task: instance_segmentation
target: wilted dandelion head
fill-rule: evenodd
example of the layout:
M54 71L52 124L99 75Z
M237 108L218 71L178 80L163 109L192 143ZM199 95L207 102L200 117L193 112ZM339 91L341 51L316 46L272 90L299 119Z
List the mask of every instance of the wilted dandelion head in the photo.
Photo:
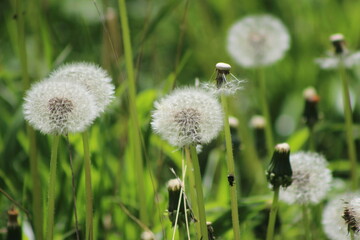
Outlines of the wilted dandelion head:
M192 144L206 144L216 137L221 129L223 124L223 115L221 106L214 96L204 90L195 88L182 88L174 91L162 99L155 103L155 110L153 111L151 124L154 131L171 144L175 146L181 147Z
M94 98L83 86L76 83L66 82L61 82L43 81L33 85L27 93L25 97L25 101L23 106L25 119L36 129L45 134L63 134L79 132L83 131L92 123L96 116L96 107Z
M215 84L211 82L209 83L201 83L201 87L212 93L216 95L234 95L238 90L242 89L242 88L241 84L245 81L237 79L230 71L231 67L232 66L226 63L220 62L215 65L216 75L215 79L216 83Z
M149 230L142 232L141 236L141 240L156 240L156 238L154 234L154 233Z
M288 188L280 190L280 199L290 204L294 203L305 204L310 204L308 203L316 204L323 200L330 189L330 183L332 179L331 171L327 167L327 162L325 158L321 155L317 153L309 152L300 152L290 155L290 161L293 172L292 180L292 184Z
M227 49L230 55L241 65L245 67L255 67L269 65L281 59L290 46L290 36L284 24L278 19L270 15L252 15L242 19L234 24L229 30L227 44Z
M105 70L100 67L90 63L70 63L72 64L67 64L60 67L58 69L51 73L49 81L65 81L77 83L84 85L89 92L95 97L96 105L97 110L98 114L102 113L114 97L114 86L111 82L111 79L108 75Z
M334 48L334 50L330 52L328 52L326 57L319 58L315 59L315 62L323 69L335 69L339 67L341 62L343 67L348 68L350 68L356 65L360 65L360 51L354 52L347 49L345 39L343 35L339 33L330 36L330 40Z
M328 238L332 240L351 240L348 230L349 225L346 222L343 217L347 204L349 208L349 203L345 203L351 201L351 199L358 198L360 197L359 193L353 194L355 193L348 193L337 196L328 202L323 211L322 219L322 223L324 231ZM357 232L355 232L356 240L359 236ZM357 206L357 213L359 213L359 205L355 205ZM359 215L356 216L359 217Z

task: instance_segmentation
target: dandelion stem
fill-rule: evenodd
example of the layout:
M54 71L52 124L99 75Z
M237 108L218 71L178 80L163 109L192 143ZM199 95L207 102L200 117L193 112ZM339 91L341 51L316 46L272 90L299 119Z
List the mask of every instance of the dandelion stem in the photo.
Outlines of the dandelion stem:
M48 199L47 226L47 230L46 239L48 240L52 240L53 238L54 224L55 202L55 193L56 179L57 157L58 147L59 143L60 135L54 135L53 138L51 151L50 172L50 178L48 188Z
M235 178L235 167L233 155L232 141L231 136L229 123L228 108L227 100L226 96L222 95L221 98L222 105L224 110L224 127L227 157L228 175L234 177L234 179L238 179L240 178ZM240 232L238 212L237 194L236 181L233 182L235 183L230 186L231 204L231 210L234 238L235 240L239 240L240 238Z
M269 220L267 229L267 233L266 240L273 240L274 236L274 231L276 218L277 212L279 205L278 201L279 197L279 191L280 187L278 186L274 188L274 193L273 200L270 212Z
M208 234L206 222L205 208L203 196L203 192L202 185L200 168L197 154L195 146L191 145L190 146L191 158L194 169L195 187L196 191L197 201L199 216L201 235L199 239L203 239L204 240L208 239Z
M302 204L303 218L305 236L305 240L310 240L311 238L311 232L309 218L308 209L307 205L304 204L303 206Z
M346 137L347 144L348 148L348 155L350 159L351 170L351 186L353 190L356 190L358 185L357 180L357 170L356 172L357 164L357 159L354 139L353 134L353 123L351 105L348 82L347 77L346 71L343 65L343 60L341 56L339 56L340 60L339 69L340 76L342 80L343 94L343 99L345 119Z
M265 69L262 68L258 69L259 79L259 96L261 103L262 113L266 121L265 128L265 135L268 155L270 155L273 148L274 147L272 130L271 127L272 125L270 116L269 109L266 97L266 86L265 79L264 70Z
M310 127L308 128L309 132L309 150L313 152L315 152L316 148L315 147L315 140L314 127Z
M142 154L141 133L139 125L138 116L136 106L136 87L134 69L132 60L133 58L131 42L130 37L130 33L128 21L125 0L119 0L119 8L123 38L126 67L128 76L128 79L129 109L130 109L131 121L134 127L133 146L135 161L137 168L137 172L141 177L144 173ZM146 194L144 182L144 178L140 177L138 182L137 193L140 204L140 219L144 224L148 224L149 221L146 209Z
M194 175L194 171L192 162L191 157L190 150L188 147L184 147L185 151L188 168L190 173L188 174L189 178L190 192L190 197L192 201L192 209L196 217L200 216L199 215L198 206L196 202L195 180ZM195 221L196 233L199 235L201 233L200 224L198 220L196 223Z
M86 201L86 240L92 240L93 238L93 198L92 193L91 172L91 163L89 145L89 140L88 131L83 131L82 135L84 154L85 175L85 179Z
M42 193L37 160L37 156L36 135L34 129L27 124L26 129L29 139L29 152L30 168L32 183L32 199L33 197L32 205L34 221L33 221L36 239L43 240L43 220ZM29 88L30 84L30 79L28 73L27 54L25 42L24 23L24 18L22 5L22 1L14 1L15 5L16 17L17 33L19 54L21 65L21 70L22 74L23 84L24 91Z
M353 230L350 230L350 238L351 240L355 240L355 235Z

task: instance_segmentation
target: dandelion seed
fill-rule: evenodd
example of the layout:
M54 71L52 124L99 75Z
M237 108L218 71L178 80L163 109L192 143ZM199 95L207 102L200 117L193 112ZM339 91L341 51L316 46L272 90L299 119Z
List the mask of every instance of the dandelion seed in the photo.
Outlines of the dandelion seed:
M293 172L292 179L292 184L288 188L280 190L280 199L290 204L296 203L303 204L316 204L323 200L330 189L330 184L332 179L331 171L327 167L327 162L325 158L321 155L317 153L307 152L298 152L290 156L290 161Z
M341 64L346 68L351 68L356 65L360 65L360 51L354 52L347 49L344 37L342 34L335 34L330 36L330 41L332 42L334 49L332 52L328 52L326 57L320 58L315 59L315 62L323 69L334 69L338 68Z
M216 71L216 76L215 78L216 84L212 83L213 82L207 83L201 83L201 87L214 94L215 95L234 95L238 90L242 89L242 88L241 84L245 81L237 79L230 71L231 67L232 66L226 63L220 62L215 65Z
M349 211L353 211L352 207L356 205L357 209L356 210L357 214L356 215L358 220L359 214L359 210L358 200L356 200L356 204L354 205L349 204L352 199L359 199L360 195L359 193L347 193L337 196L328 202L324 209L322 217L322 225L325 233L329 239L334 240L342 240L351 239L349 232L348 225L343 217L345 208L347 207ZM359 236L356 232L355 235L358 239ZM350 213L353 214L355 213Z
M217 136L223 125L223 115L221 106L215 97L211 94L202 89L192 88L184 88L176 90L159 101L155 103L155 109L152 115L152 120L151 124L154 131L171 144L175 146L182 147L193 144L204 144L208 143Z
M59 82L43 81L33 85L26 95L24 105L24 112L25 118L31 126L45 134L60 134L64 135L68 133L82 132L92 123L96 116L96 106L94 98L84 87L78 84L69 82Z
M97 114L104 112L105 108L109 105L111 101L114 97L114 86L111 82L111 79L108 75L105 70L100 67L90 63L70 63L72 64L67 64L60 67L58 69L51 73L49 81L65 81L72 82L84 85L89 92L94 95L96 102Z
M278 19L270 15L252 15L242 19L234 24L229 30L227 44L227 49L229 53L237 63L245 67L256 67L269 65L281 59L290 46L290 36L284 24Z
M360 198L358 197L356 198L352 198L351 200L343 202L345 203L345 204L343 216L342 216L348 226L348 230L350 231L351 230L355 233L359 233L360 231Z

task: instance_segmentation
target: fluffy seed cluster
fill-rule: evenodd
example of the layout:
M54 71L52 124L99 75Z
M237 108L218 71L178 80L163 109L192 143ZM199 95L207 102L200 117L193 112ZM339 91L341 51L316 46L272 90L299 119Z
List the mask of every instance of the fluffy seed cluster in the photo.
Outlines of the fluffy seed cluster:
M95 98L96 102L95 106L99 115L104 111L114 97L114 86L111 82L111 78L110 78L105 70L94 64L81 62L79 63L73 63L64 65L53 71L50 75L49 81L72 82L80 84L86 87L86 88Z
M221 106L215 97L211 94L202 89L194 88L182 88L174 91L159 101L155 103L155 110L153 111L151 124L154 131L171 144L178 147L194 144L205 144L209 142L217 136L223 125L223 114Z
M103 112L114 96L114 87L111 83L111 80L104 70L92 64L86 63L76 63L63 66L53 72L50 77L33 85L26 95L24 105L24 111L25 119L35 128L45 134L58 134L65 135L68 133L82 132Z
M348 229L349 225L346 222L343 217L346 207L354 207L355 205L350 205L351 199L354 199L359 199L360 195L359 193L348 193L337 196L328 202L324 209L322 217L322 225L325 233L329 239L334 240L350 240L351 238ZM359 204L358 200L357 200L356 207L356 216L359 221ZM356 239L358 239L360 236L359 234L355 232Z
M95 101L94 97L83 87L75 83L67 82L54 82L45 80L34 85L32 87L27 93L25 97L24 110L25 119L35 128L45 134L63 134L81 132L87 128L92 123L96 116Z
M327 167L327 162L325 158L321 155L317 153L307 152L298 152L290 156L290 162L293 172L292 179L292 183L289 187L285 189L281 189L280 194L280 199L290 204L296 203L303 204L316 204L323 200L330 189L330 183L332 179L331 171Z
M290 46L290 36L284 24L278 19L270 15L252 15L242 19L234 24L230 29L228 33L227 48L230 55L241 65L245 67L254 67L270 65L282 58Z

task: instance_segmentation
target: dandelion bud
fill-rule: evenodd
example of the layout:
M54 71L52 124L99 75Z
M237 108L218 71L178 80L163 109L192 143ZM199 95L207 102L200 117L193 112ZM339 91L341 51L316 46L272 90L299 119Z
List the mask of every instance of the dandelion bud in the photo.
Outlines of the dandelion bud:
M16 209L12 208L7 212L8 214L7 233L7 235L6 240L21 240L22 238L22 234L21 227L18 222L18 220L17 218L19 213Z
M257 115L256 115L252 117L250 121L250 127L254 129L255 145L258 153L260 157L265 157L267 152L266 145L265 134L265 130L266 120L263 116Z
M213 95L202 89L196 88L185 88L176 90L159 101L155 103L155 110L153 111L151 123L153 130L174 146L183 147L189 145L207 144L217 136L223 125L223 114L221 106L218 101Z
M26 94L24 106L24 116L31 126L45 134L60 134L65 135L69 133L82 132L92 123L95 118L97 113L96 108L96 104L94 98L83 86L76 83L66 82L43 81L33 85L29 91Z
M332 43L334 47L334 50L336 54L342 54L346 52L347 51L344 36L342 34L338 33L330 36L330 40Z
M320 99L320 98L317 94L315 89L311 87L304 89L304 91L305 105L303 115L305 122L309 128L313 128L313 127L317 122L319 119L317 105Z
M179 206L179 200L181 201L178 216L179 214L177 225L181 226L186 223L185 215L187 212L187 216L189 220L195 220L194 216L187 202L186 203L186 212L185 214L184 203L184 192L182 192L182 185L183 183L177 178L168 181L168 187L169 199L168 210L169 218L172 223L172 226L176 225L175 224L178 206Z
M352 231L355 233L359 233L360 231L360 198L354 198L349 201L345 201L344 213L343 213L342 217L345 221L348 227L348 231Z
M149 231L146 231L142 232L141 236L141 240L154 240L156 239L154 233L148 230Z
M290 154L290 146L286 143L276 144L275 149L269 167L266 174L268 182L272 185L274 189L279 187L281 186L285 188L292 184L292 171L289 158Z
M207 222L206 225L207 225L208 233L208 239L211 240L215 240L216 238L214 232L214 230L212 226L212 222Z

